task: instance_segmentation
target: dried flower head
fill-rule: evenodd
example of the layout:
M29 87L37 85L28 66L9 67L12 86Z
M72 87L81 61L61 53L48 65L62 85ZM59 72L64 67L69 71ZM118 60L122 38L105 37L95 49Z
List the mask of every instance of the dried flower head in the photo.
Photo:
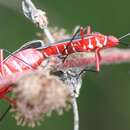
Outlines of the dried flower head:
M15 93L16 97L16 106L10 111L15 113L14 116L17 121L17 124L23 126L27 124L30 127L35 127L35 126L40 124L39 122L46 116L50 114L53 110L54 111L58 112L58 114L62 114L63 110L69 107L67 106L70 106L71 100L71 98L70 93L66 86L57 76L51 75L50 74L48 70L41 72L37 71L28 73L20 78L17 82L15 87L14 88L13 92Z
M63 28L59 29L58 27L49 27L49 30L56 41L57 41L69 38L70 36L71 35L67 34L66 30ZM48 43L48 40L46 36L45 35L44 36L42 32L38 32L36 35L42 39L44 39L42 40L46 42L44 43Z
M23 12L26 18L30 19L33 23L37 25L42 29L45 27L47 27L48 23L47 16L46 18L46 13L43 11L39 9L37 9L31 0L23 0L22 2L22 6Z

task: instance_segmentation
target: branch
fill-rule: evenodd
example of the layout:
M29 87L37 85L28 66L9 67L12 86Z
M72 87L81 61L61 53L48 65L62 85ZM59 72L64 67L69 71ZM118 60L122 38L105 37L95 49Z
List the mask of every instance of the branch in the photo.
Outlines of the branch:
M103 65L118 64L129 62L130 62L130 49L125 49L114 48L110 49L105 49L101 51L101 54L102 58L100 64ZM65 68L63 69L67 68L78 67L83 68L87 66L94 66L95 64L95 54L91 52L90 53L86 52L82 52L84 53L78 53L70 55L67 60L66 60L64 64L62 63L57 67L61 68Z
M79 130L79 115L77 102L76 98L73 98L73 102L72 106L73 104L73 108L74 120L74 130Z
M36 7L31 0L23 0L22 2L22 6L23 12L26 18L27 18L35 24L38 25L39 28L44 32L50 43L54 43L55 41L49 30L48 26L47 28L48 24L48 20L46 14L46 12L36 8Z

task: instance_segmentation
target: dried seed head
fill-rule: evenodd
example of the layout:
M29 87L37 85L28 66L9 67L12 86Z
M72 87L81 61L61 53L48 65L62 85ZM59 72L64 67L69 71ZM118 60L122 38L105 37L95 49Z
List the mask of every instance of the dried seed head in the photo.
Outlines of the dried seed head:
M54 38L58 41L58 40L62 40L65 39L70 38L70 37L69 33L68 35L66 29L62 28L61 29L57 27L51 27L49 28L52 33Z
M49 30L56 41L57 41L69 38L70 36L71 35L67 34L66 30L63 28L59 29L58 27L49 27ZM41 33L39 32L35 34L46 42L44 43L48 43L48 40L45 35L43 35L42 31Z
M46 15L47 14L43 11L39 9L37 9L31 0L23 0L22 2L22 6L23 12L26 18L30 19L34 24L36 24L42 29L48 25L48 21Z
M70 106L71 100L71 98L69 90L67 86L57 77L49 74L49 71L45 70L47 71L43 71L42 73L38 71L36 72L31 72L21 77L16 84L13 91L15 93L16 97L16 106L13 108L12 108L11 112L15 112L14 116L17 121L18 125L22 125L23 126L27 124L27 125L31 127L35 127L35 125L39 125L39 123L43 118L44 117L48 115L53 111L57 111L60 115L63 111L65 109L69 106Z

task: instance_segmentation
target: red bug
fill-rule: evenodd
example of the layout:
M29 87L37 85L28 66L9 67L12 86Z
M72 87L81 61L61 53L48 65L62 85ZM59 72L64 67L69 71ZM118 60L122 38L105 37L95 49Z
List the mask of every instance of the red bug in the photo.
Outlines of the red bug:
M110 48L118 45L119 44L119 40L129 35L130 35L130 34L128 34L124 36L119 39L113 36L108 36L98 33L92 33L90 27L87 28L87 32L85 35L82 27L80 27L80 36L76 33L72 39L67 39L57 42L50 46L43 46L41 41L37 42L32 42L23 46L19 50L12 54L4 60L3 57L3 51L1 48L0 53L0 59L1 63L0 70L1 80L6 79L7 75L8 76L14 75L12 74L18 72L22 73L26 71L26 70L30 70L37 69L37 67L41 65L42 61L46 58L53 56L66 56L72 53L81 52L86 52L95 51L96 68L96 72L100 70L100 62L101 58L100 54L100 50L104 48ZM4 87L0 88L0 98L3 98L9 101L10 102L11 101L8 97L4 96L9 92L10 92L12 88L8 85L6 86L3 82L3 86Z
M52 45L48 47L42 48L41 51L44 56L44 57L48 57L54 55L54 56L57 55L62 56L67 55L78 52L88 52L95 51L96 69L97 73L100 69L100 62L101 58L100 54L100 50L106 48L110 48L118 45L119 43L119 39L113 36L107 36L100 33L95 32L91 32L91 28L92 27L88 26L86 34L85 35L84 31L82 27L80 27L80 35L77 36L76 33L72 39L68 39L61 41L58 42L53 45ZM124 38L123 36L122 38Z
M101 58L100 51L101 49L110 48L114 47L119 45L121 39L122 39L130 35L130 33L127 34L119 38L117 38L113 36L109 35L111 36L104 35L98 32L94 32L90 31L92 30L90 26L88 26L85 34L83 27L80 27L80 35L77 36L77 32L79 31L76 32L72 39L66 39L55 43L55 44L48 47L43 48L40 50L41 52L46 58L54 55L55 57L56 55L63 56L67 56L73 53L80 52L95 52L96 70L98 73L100 70L100 64Z

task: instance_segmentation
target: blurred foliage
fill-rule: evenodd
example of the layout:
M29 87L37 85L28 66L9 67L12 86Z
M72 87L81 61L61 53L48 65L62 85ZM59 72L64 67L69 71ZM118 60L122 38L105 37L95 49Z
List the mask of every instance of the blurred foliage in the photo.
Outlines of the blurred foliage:
M78 100L80 115L80 130L129 130L130 128L130 74L128 73L130 70L129 64L123 64L119 65L114 65L102 67L100 73L94 73L90 72L86 73L81 91L81 94ZM48 18L50 22L50 26L54 26L63 27L67 29L69 33L71 32L76 25L81 25L86 26L90 23L93 27L93 30L101 32L106 34L110 34L114 35L118 37L123 35L130 31L130 6L129 8L130 2L129 0L91 0L53 0L32 0L39 8L43 9L47 12ZM1 48L6 48L13 51L25 42L36 38L35 33L39 31L34 25L23 16L20 6L16 10L12 8L8 8L0 4L0 44ZM64 113L64 115L60 117L54 114L52 117L45 120L40 127L34 128L37 130L68 130L73 129L73 118L72 111ZM3 130L15 129L24 130L31 130L31 128L21 127L16 126L15 120L14 120L9 113L1 123L0 121L0 129ZM7 102L1 101L0 106L0 111L3 112L7 106ZM8 1L8 6L9 7L11 0L5 0Z

